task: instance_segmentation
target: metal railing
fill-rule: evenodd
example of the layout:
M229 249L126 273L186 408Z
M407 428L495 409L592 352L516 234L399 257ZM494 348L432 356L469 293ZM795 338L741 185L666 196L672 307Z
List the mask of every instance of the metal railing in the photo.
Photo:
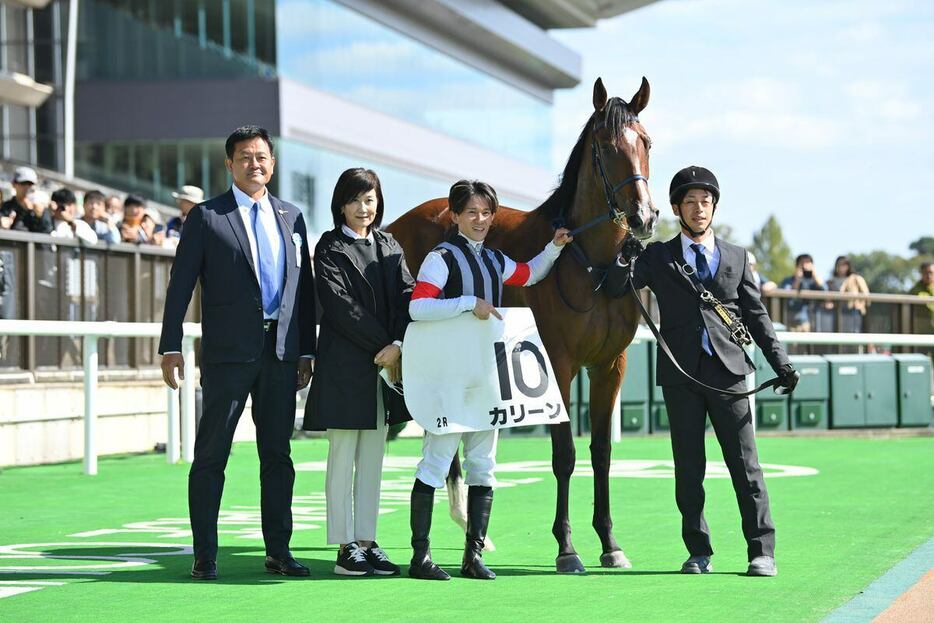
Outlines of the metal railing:
M150 322L161 321L174 250L151 246L128 244L105 244L89 245L48 235L14 231L0 231L0 262L3 268L0 295L0 319L85 321ZM65 337L27 335L23 337L8 338L0 342L0 370L54 375L56 371L81 368L81 342L64 333ZM157 367L157 332L151 336L109 338L100 353L101 364L108 369ZM193 322L199 320L198 288L185 320Z
M58 337L63 336L82 338L83 346L84 406L84 474L97 475L97 397L99 360L98 353L98 341L102 338L158 338L161 331L161 323L147 323L13 320L0 320L0 336ZM181 431L179 431L179 391L167 387L167 440L166 449L167 461L172 465L180 459L190 463L194 456L195 414L195 392L196 386L194 341L201 336L201 324L183 323L184 335L182 343L182 353L184 357L184 380L181 384Z
M98 340L105 338L131 337L146 338L159 337L161 330L160 323L0 320L0 336L62 336L81 337L83 342L84 396L84 474L97 475L97 426ZM195 340L201 336L201 324L185 323L182 350L184 361L184 380L181 384L181 424L179 432L179 390L167 389L167 436L166 453L168 463L173 464L181 460L191 462L194 457L195 413ZM816 333L784 332L777 333L779 340L786 344L887 344L901 346L934 347L934 335ZM619 400L615 402L612 428L614 441L621 441ZM637 339L654 341L654 336L646 327L640 326L635 334ZM755 372L746 379L750 387L755 386Z

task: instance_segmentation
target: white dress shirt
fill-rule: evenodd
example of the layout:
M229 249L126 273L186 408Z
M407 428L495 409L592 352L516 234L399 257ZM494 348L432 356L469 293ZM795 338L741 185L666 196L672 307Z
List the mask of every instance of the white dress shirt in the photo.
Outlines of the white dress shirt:
M703 248L703 253L706 259L712 278L716 275L719 266L720 258L720 251L716 244L715 236L711 231L700 243ZM695 242L682 232L680 236L683 255L685 262L696 270L696 254L694 250L691 246Z
M285 251L276 216L269 200L269 193L264 188L264 194L258 201L260 206L257 221L257 226L262 226L265 231L273 253L273 261L278 280L281 295L283 291L285 276ZM254 200L240 190L235 184L231 187L247 233L257 280L260 281L257 245L253 230L251 212ZM277 320L279 315L278 308L270 314L264 314L265 320Z

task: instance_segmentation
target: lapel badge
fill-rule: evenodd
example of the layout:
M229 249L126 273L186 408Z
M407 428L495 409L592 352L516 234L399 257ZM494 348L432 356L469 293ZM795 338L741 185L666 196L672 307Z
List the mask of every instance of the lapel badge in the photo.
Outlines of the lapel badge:
M293 244L300 249L302 245L302 241L301 236L297 233L293 233L292 236L292 240Z
M278 210L277 210L280 215L285 215L287 213L286 210L280 210L282 209Z

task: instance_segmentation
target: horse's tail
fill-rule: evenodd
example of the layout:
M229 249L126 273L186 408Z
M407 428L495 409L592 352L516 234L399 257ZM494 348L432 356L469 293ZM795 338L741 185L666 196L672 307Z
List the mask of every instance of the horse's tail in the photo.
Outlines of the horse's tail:
M467 526L467 487L464 480L459 453L455 453L447 477L446 482L449 501L449 512L452 519L466 532ZM484 542L484 551L495 551L495 546L487 535Z

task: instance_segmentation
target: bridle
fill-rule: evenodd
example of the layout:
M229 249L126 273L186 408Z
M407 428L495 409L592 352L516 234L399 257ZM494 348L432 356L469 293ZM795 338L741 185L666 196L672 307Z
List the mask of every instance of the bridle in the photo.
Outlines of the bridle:
M628 214L620 208L615 196L627 185L642 181L648 184L648 178L640 174L632 175L614 185L610 180L605 168L597 135L598 131L606 127L605 119L594 123L591 143L592 159L592 165L602 184L603 192L607 207L607 212L587 222L571 231L568 235L575 236L589 229L611 219L619 228L634 228L642 225L641 220L636 213Z

